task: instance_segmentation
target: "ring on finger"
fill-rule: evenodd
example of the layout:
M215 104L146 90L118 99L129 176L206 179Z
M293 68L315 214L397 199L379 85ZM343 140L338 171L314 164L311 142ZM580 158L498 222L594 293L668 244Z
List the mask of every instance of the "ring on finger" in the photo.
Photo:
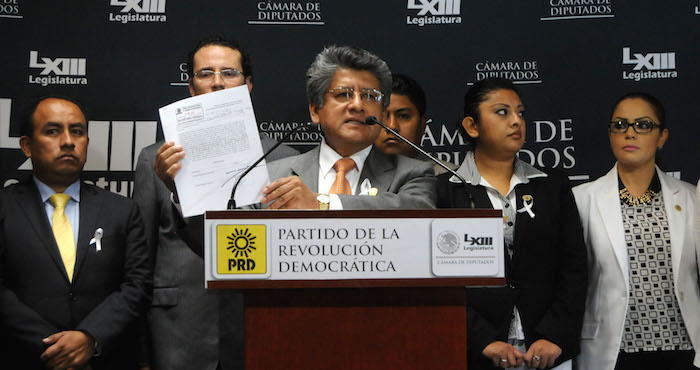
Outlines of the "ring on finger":
M536 361L539 362L541 360L541 356L538 356L536 355L532 358Z
M500 359L501 363L506 363L509 361L507 359L503 358Z

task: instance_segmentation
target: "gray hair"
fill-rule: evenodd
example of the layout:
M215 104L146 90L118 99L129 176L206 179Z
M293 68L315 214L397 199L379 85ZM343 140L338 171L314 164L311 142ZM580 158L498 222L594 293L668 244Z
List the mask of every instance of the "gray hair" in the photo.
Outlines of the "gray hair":
M310 104L314 105L320 108L324 105L325 94L330 88L330 84L336 72L340 68L344 68L371 72L378 79L380 91L384 94L382 101L382 109L388 108L392 86L392 81L391 72L387 64L380 58L366 50L350 46L337 46L333 45L325 48L317 56L307 71L307 96Z

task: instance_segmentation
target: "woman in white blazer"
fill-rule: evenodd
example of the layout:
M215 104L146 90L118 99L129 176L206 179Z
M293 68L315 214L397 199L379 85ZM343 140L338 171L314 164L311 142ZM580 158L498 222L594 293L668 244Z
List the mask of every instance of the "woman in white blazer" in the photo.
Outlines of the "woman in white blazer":
M699 179L698 183L696 192L697 190L696 199L696 205L695 226L695 231L696 243L700 243L700 181Z
M581 353L577 360L579 368L585 370L639 369L693 369L700 364L700 356L696 353L700 340L700 291L698 283L699 248L693 228L696 196L694 186L666 175L655 165L656 153L668 138L663 107L657 99L646 93L630 93L616 101L609 126L609 138L617 163L607 174L593 182L577 186L573 190L582 222L589 259L589 283L581 342Z

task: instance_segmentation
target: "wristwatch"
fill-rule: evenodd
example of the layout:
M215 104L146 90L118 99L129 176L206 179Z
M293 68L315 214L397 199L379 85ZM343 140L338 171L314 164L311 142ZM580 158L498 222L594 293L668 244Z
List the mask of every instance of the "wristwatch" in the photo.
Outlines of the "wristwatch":
M330 201L331 200L329 195L325 194L319 194L316 198L319 204L319 210L327 210L329 209Z

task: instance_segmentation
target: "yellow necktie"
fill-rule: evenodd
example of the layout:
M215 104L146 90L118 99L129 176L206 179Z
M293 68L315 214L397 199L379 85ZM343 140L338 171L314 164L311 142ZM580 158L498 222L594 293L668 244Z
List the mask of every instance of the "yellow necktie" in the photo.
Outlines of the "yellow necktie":
M71 196L61 193L56 193L50 197L50 201L55 207L52 219L52 228L69 280L72 282L75 264L76 254L76 247L72 227L68 218L65 213L65 207Z
M330 189L330 194L341 194L352 195L352 190L348 181L345 176L346 172L347 172L355 168L355 163L353 159L349 158L342 158L336 162L333 167L336 171L336 178Z

